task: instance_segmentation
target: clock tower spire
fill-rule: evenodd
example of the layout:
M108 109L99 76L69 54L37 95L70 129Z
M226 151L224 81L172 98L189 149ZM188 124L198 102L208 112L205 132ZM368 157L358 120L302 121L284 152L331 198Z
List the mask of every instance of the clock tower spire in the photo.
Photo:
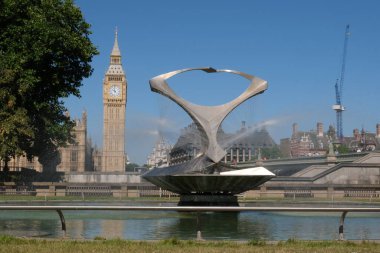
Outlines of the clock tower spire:
M122 67L121 59L121 55L118 43L118 32L116 28L114 44L110 57L110 63L103 82L103 148L102 171L105 172L124 172L125 170L126 157L125 152L125 118L127 95L127 85L126 76Z
M115 32L115 36L114 45L111 54L111 64L120 64L121 66L121 55L120 50L118 44L118 33L117 28L116 26Z

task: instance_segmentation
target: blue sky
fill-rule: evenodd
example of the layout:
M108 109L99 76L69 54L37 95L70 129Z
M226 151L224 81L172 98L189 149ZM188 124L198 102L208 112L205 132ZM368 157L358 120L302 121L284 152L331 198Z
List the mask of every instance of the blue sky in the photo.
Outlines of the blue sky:
M65 102L73 117L79 117L84 108L88 113L88 134L98 146L102 146L102 81L109 62L109 57L113 44L115 26L119 32L119 46L123 57L122 61L128 82L128 97L126 119L126 148L131 162L144 163L155 141L157 131L164 131L168 139L174 142L179 129L190 123L190 119L171 102L150 91L148 80L157 75L181 68L211 66L215 68L240 70L269 81L269 88L265 93L246 103L225 121L224 128L230 132L238 129L243 119L251 125L269 121L267 128L277 142L291 134L291 123L297 122L302 130L316 129L316 122L322 122L326 131L330 124L336 125L335 112L330 108L335 101L334 83L340 75L345 26L350 23L351 36L349 40L344 87L343 104L347 109L343 115L344 134L351 137L353 128L363 128L374 133L376 123L380 123L380 100L378 95L380 75L380 1L373 0L359 1L290 0L246 1L170 1L76 0L87 22L91 24L91 39L101 53L93 59L94 74L84 81L80 99L70 97ZM249 84L243 79L225 74L207 74L194 72L173 78L169 82L178 93L193 102L201 104L218 104L226 102L240 94Z

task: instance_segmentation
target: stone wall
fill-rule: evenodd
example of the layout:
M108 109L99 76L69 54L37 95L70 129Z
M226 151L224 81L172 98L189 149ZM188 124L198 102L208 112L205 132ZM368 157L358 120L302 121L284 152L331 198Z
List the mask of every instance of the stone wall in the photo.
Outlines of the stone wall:
M339 169L330 173L329 174L314 181L314 184L338 184L355 185L359 184L363 185L367 184L372 185L380 185L380 167L360 166L354 167L350 166L344 167L344 166Z
M89 173L69 173L65 175L65 181L69 183L141 183L141 177L139 173L107 173L91 172Z

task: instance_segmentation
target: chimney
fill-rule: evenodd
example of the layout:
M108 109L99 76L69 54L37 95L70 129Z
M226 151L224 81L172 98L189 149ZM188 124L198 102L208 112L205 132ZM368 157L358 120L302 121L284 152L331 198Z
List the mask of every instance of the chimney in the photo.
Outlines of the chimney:
M359 129L355 128L353 131L353 137L354 137L356 141L360 141L360 138Z
M380 124L378 124L380 123L376 124L376 137L379 138L380 138Z
M323 137L323 123L319 122L317 124L317 136L319 137Z
M297 123L293 123L292 128L292 134L295 135L297 134L298 130L298 124Z

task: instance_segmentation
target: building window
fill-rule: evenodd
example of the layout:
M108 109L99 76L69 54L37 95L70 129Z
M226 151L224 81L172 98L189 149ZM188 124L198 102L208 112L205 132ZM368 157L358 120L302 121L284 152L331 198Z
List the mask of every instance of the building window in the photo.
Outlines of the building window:
M70 156L71 163L72 162L77 162L78 160L78 152L76 150L72 150Z
M122 81L122 77L120 76L109 76L108 79L108 81Z

